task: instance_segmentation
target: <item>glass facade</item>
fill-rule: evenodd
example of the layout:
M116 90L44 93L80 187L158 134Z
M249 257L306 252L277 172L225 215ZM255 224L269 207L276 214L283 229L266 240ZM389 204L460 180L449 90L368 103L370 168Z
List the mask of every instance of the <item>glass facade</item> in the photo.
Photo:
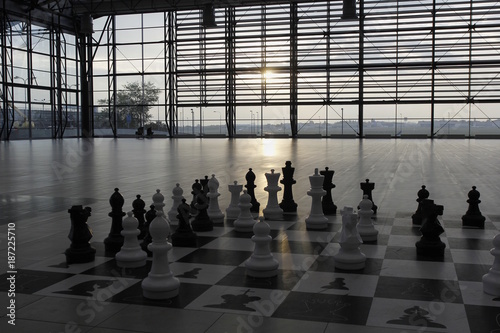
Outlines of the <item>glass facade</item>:
M170 137L193 136L314 136L323 137L362 136L399 137L424 136L431 137L500 135L500 8L495 1L436 0L406 1L360 0L357 5L358 20L342 20L342 1L334 0L215 8L216 27L204 28L202 9L99 17L95 19L92 39L91 105L94 136L133 136L140 127L154 131L155 135ZM9 21L2 39L3 102L2 125L6 118L15 119L11 131L3 125L2 138L51 137L80 136L78 37L24 23Z

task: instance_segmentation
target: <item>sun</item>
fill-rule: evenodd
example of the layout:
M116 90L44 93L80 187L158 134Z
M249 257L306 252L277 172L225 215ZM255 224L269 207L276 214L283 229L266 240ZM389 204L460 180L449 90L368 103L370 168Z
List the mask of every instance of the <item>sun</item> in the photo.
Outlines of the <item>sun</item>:
M272 70L268 69L263 72L263 79L267 81L271 80L271 79L275 78L275 74Z

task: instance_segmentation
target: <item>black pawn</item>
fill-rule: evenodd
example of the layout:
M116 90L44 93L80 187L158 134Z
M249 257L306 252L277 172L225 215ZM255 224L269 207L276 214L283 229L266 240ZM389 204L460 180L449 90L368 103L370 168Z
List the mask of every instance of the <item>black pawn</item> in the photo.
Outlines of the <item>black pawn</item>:
M320 171L320 175L324 176L323 186L323 190L326 190L326 195L322 197L322 206L323 214L328 215L332 215L336 214L337 206L334 204L331 191L336 186L332 183L334 175L334 171L329 169L328 167L325 167L325 170Z
M94 261L95 257L96 249L92 247L89 242L92 237L92 231L86 222L91 213L91 207L84 207L80 205L76 206L72 206L68 211L70 213L71 227L68 237L71 241L71 245L65 252L67 264L78 263L85 263Z
M412 215L412 221L413 225L420 226L422 223L423 218L422 205L422 201L428 198L430 194L425 185L422 185L421 189L418 191L417 196L418 198L415 200L419 203L418 204L416 212Z
M446 245L441 241L439 236L445 231L437 217L443 214L444 208L442 205L436 205L432 199L424 199L422 202L422 208L424 216L420 231L422 235L421 239L415 244L417 249L417 255L427 257L444 257L444 252Z
M146 220L145 225L145 235L140 245L143 251L147 253L148 257L152 257L152 252L148 249L148 245L153 242L152 241L152 237L150 233L149 232L149 228L152 221L156 216L156 212L154 204L150 205L150 210L148 211L147 212L145 216Z
M195 207L199 213L195 217L191 224L193 231L209 231L213 230L213 222L208 215L207 210L209 205L207 196L202 189L196 197L196 202Z
M479 201L480 193L476 190L476 186L472 186L472 190L468 194L468 198L467 202L469 205L467 212L462 217L462 227L468 227L484 229L485 217L481 213L479 207L480 199Z
M115 253L119 252L124 242L124 238L121 234L122 228L122 218L127 214L121 210L124 204L124 200L123 196L119 193L119 189L115 187L114 191L109 200L112 210L108 215L112 218L112 223L110 232L108 236L104 241L105 247L105 251L111 253Z
M193 232L189 223L190 217L190 206L187 204L185 199L182 199L182 203L178 206L177 210L178 214L177 217L179 221L177 229L171 236L172 240L172 245L182 247L197 247L197 235Z
M247 182L248 183L244 186L247 190L247 194L250 195L252 207L250 209L251 212L259 213L259 211L260 203L256 201L254 190L256 188L255 181L256 177L254 173L250 167L249 170L246 175L245 178Z
M284 189L282 202L279 205L283 212L297 212L297 204L294 202L293 197L292 186L297 183L293 178L295 168L291 166L291 161L285 161L285 167L282 167L283 179L279 182L284 185Z
M361 188L363 192L363 196L361 197L364 197L364 195L367 195L369 200L372 202L372 206L373 214L376 214L377 212L378 207L377 206L373 201L372 196L372 192L375 187L375 183L370 183L369 179L366 179L364 183L360 183L360 188Z
M197 210L195 206L196 202L196 197L200 192L202 189L202 185L197 178L196 180L195 178L195 183L193 183L191 187L192 189L191 193L193 196L190 206L191 208L191 214L193 215L197 214Z
M134 216L138 221L138 229L140 230L140 234L138 235L138 239L142 239L144 238L146 234L145 223L145 219L144 214L146 213L144 200L141 199L141 195L136 195L136 199L132 202L133 209L132 211Z

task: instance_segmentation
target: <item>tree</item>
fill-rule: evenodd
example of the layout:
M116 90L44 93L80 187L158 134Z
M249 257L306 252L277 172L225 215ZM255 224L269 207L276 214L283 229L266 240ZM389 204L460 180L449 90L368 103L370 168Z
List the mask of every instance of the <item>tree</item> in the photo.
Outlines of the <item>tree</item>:
M141 127L148 123L153 116L148 111L153 107L153 103L157 101L160 91L153 82L147 82L143 84L140 82L130 82L123 85L122 89L117 91L116 96L116 109L117 127L122 128L126 127L135 128ZM113 120L112 113L110 116L110 110L106 106L98 115L98 122L105 122L109 119ZM103 99L98 101L102 105L109 105L109 99Z

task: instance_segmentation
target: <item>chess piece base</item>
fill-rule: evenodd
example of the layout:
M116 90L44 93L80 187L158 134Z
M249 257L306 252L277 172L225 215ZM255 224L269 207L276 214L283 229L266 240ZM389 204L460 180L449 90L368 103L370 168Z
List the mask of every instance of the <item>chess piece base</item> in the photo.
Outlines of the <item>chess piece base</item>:
M378 230L366 231L359 230L359 228L358 228L358 232L360 235L364 243L365 242L374 242L378 240ZM359 227L359 225L357 226Z
M145 259L134 261L122 261L117 259L116 262L118 267L125 268L134 268L141 267L146 265L146 258L143 258ZM146 257L146 252L145 255Z
M429 257L444 257L444 252L446 245L441 241L435 241L431 242L429 241L421 240L417 242L416 243L417 254L418 256Z
M483 287L483 291L488 294L496 296L500 296L500 272L493 270L490 269L490 271L482 277Z
M277 269L268 271L260 271L247 268L246 271L246 275L257 278L267 278L274 277L278 275L278 271Z
M484 229L485 219L485 217L481 215L465 215L463 216L462 217L462 227L467 228L475 228Z
M272 257L272 255L257 255L253 254L245 263L246 269L246 274L249 276L260 278L272 277L277 275L278 271L279 264L277 260Z
M328 220L326 217L322 216L311 216L305 219L306 226L306 229L311 230L323 230L327 228L328 226Z
M82 249L75 249L69 248L65 251L66 259L66 263L68 264L79 263L86 263L91 262L95 260L95 257L96 249L90 246Z
M338 256L334 256L335 263L334 264L335 268L341 269L344 270L360 270L364 268L366 263L366 258L365 256L361 254L362 255L355 255L339 258Z
M282 219L283 215L283 211L282 209L278 207L279 208L267 208L263 209L263 214L266 220L277 220Z
M149 276L145 279L144 279L141 285L143 290L143 297L150 299L168 299L176 297L179 292L180 281L176 278L163 276Z

